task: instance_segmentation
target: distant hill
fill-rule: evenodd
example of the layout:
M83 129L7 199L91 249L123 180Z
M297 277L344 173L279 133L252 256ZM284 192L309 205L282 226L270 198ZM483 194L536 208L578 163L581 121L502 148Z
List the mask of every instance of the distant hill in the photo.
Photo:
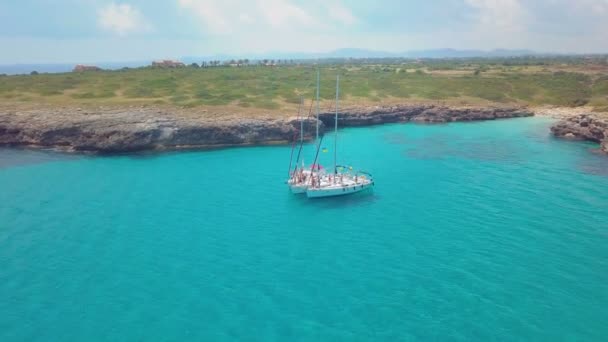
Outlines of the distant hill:
M0 74L6 74L10 75L17 74L27 74L33 71L41 72L42 73L46 72L51 73L58 73L70 71L74 68L74 64L14 64L10 65L0 65Z
M433 50L425 50L406 52L404 53L404 57L422 58L460 58L483 57L515 57L524 56L539 55L539 53L529 50L512 50L500 49L487 51L479 50L467 50L445 49L435 49Z
M76 63L38 64L16 64L0 65L0 74L14 75L17 74L28 74L33 71L36 71L40 73L57 73L70 72L78 64L83 64L75 62ZM124 67L138 67L147 65L151 62L138 61L132 62L119 62L83 63L86 64L92 64L104 69L112 69L110 70L120 69Z
M449 58L494 57L514 57L536 55L548 55L545 53L540 53L530 50L517 50L499 49L486 51L482 50L462 50L445 48L445 49L416 50L412 51L394 52L364 49L350 48L344 48L328 52L318 53L294 52L289 53L283 52L271 52L263 54L253 54L245 56L233 55L218 55L207 57L184 57L184 60L189 63L212 59L223 60L247 58L251 60L268 59L297 59L295 60L310 59L339 58L397 58L401 57L406 58Z
M228 55L224 54L208 56L185 56L180 59L184 63L188 64L211 60L218 60L223 61L233 59L242 59L246 58L252 61L264 59L298 60L313 59L342 58L454 58L462 58L483 57L487 58L498 57L513 57L539 55L545 56L558 54L541 53L530 50L518 50L498 49L486 51L482 50L460 50L451 48L393 52L353 48L344 48L328 52L318 53L294 52L271 52L263 54L235 55ZM58 73L71 71L78 62L73 63L49 64L22 64L0 65L0 74L27 74L33 71L41 73ZM149 65L151 61L133 61L129 62L92 63L104 69L119 69L125 67L137 67Z

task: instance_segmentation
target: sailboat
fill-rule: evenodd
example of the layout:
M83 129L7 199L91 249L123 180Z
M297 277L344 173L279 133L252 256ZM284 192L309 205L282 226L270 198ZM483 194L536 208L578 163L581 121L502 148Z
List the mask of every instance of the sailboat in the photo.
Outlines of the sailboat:
M299 113L300 117L300 144L294 170L292 172L290 167L290 177L287 183L292 193L297 194L304 194L308 188L312 183L313 176L318 176L321 171L321 167L314 163L310 168L306 168L302 159L302 166L298 166L299 163L304 141L303 130L303 117L301 113L303 102L303 97L300 101ZM317 69L316 102L316 138L317 146L320 146L319 135L319 100L320 78L320 73ZM292 150L292 158L293 156L293 148Z
M350 167L345 167L337 165L337 139L339 100L339 75L337 76L336 91L335 126L334 133L334 171L332 175L323 175L311 174L311 184L307 187L306 192L308 198L317 198L339 196L360 192L373 187L374 182L371 174L362 171L352 172ZM317 148L317 154L313 166L317 164L318 153L321 143Z
M300 137L298 153L296 159L295 166L292 172L291 165L293 160L293 156L294 150L296 146L295 141L292 150L289 171L289 178L287 183L292 193L296 194L305 193L307 186L307 178L309 178L309 174L304 170L304 163L299 169L298 163L299 163L303 145L304 141L303 134L303 116L302 118L301 113L303 102L303 98L301 97L298 111L298 115L300 118Z

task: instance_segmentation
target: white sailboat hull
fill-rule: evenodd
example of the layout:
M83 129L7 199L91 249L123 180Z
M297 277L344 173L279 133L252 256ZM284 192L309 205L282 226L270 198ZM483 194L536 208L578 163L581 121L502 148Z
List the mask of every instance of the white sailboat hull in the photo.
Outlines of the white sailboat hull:
M338 184L329 186L324 186L316 188L307 188L306 193L308 198L316 198L331 197L347 195L356 193L372 188L374 184L373 182L362 183L349 185L342 185Z
M293 184L289 186L292 193L295 194L303 194L307 192L308 186L309 185L303 184Z
M290 189L293 194L304 194L310 185L310 178L314 171L308 170L302 170L299 174L301 178L299 179L293 177L288 180L287 183Z
M304 163L301 169L296 168L293 173L290 173L290 178L287 182L292 193L297 194L301 194L306 193L308 198L317 198L341 196L352 194L364 191L373 187L374 183L369 173L359 171L354 173L348 171L343 173L344 166L337 166L337 139L338 121L339 89L339 74L336 81L336 106L334 128L334 165L332 174L326 174L318 164L318 156L322 140L318 140L318 124L317 127L317 137L318 143L314 161L309 170L304 170ZM319 121L319 73L317 70L317 124ZM300 155L298 152L298 160ZM352 167L347 168L352 170Z

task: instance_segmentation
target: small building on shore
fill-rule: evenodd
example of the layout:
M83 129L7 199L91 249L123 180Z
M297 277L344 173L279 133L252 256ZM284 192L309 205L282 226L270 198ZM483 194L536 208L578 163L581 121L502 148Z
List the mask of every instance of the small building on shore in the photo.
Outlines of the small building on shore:
M96 66L90 65L85 65L79 64L74 67L73 72L78 72L97 71L101 71L102 69Z
M176 68L185 67L185 64L179 61L175 60L160 60L156 61L152 61L152 67L163 68Z

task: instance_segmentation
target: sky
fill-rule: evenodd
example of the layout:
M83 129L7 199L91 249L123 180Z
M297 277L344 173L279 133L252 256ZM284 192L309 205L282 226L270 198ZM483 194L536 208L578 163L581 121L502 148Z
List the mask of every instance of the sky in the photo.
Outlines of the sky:
M443 48L488 50L497 49L528 49L541 52L578 53L608 53L608 0L434 0L420 1L398 0L68 0L0 0L0 63L49 63L137 61L188 56L232 55L246 57L253 54L270 54L274 52L326 52L343 48L356 48L395 52Z

